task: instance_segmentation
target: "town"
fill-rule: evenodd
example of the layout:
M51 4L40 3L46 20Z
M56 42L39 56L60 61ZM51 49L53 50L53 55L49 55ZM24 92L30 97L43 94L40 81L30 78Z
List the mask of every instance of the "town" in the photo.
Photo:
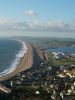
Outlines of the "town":
M25 71L23 71L10 79L2 82L0 83L5 86L12 91L7 91L10 93L4 93L3 95L3 91L1 94L2 96L6 94L5 98L6 97L10 98L7 100L10 100L11 97L11 100L25 100L25 97L28 100L32 100L33 96L34 98L34 100L74 100L75 98L75 67L74 60L75 58L74 56L65 54L66 53L57 53L49 51L40 48L38 49L40 53L39 52L39 56L41 59L38 66L35 65L36 67L33 66L33 67ZM38 53L38 51L33 47L34 52ZM63 63L62 62L61 64L62 60L66 60ZM71 58L73 61L73 62L71 62ZM60 61L59 62L59 63L56 62ZM69 64L68 62L69 60Z

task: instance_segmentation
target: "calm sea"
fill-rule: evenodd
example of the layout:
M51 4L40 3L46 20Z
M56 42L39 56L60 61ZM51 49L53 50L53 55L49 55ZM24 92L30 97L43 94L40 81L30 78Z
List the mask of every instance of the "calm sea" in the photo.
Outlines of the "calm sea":
M64 52L63 53L67 52L65 53L75 54L75 47L60 47L56 48L50 48L49 51L56 52L62 52L60 53Z

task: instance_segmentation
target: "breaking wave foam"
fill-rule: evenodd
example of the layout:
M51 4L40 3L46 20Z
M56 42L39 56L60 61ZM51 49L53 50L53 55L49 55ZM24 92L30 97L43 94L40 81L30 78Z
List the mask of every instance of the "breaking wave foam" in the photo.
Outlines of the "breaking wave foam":
M25 43L23 41L17 40L18 42L22 43L22 48L21 49L16 55L14 60L10 66L10 68L5 70L4 71L0 73L0 77L4 76L11 73L17 68L20 63L21 59L25 54L26 52L27 54L27 47Z

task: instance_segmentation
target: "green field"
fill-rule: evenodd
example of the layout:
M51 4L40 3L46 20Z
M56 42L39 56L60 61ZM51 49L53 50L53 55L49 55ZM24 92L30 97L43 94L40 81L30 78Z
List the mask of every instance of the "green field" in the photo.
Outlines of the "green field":
M62 66L66 64L75 64L75 58L71 58L67 59L64 59L60 60L62 59L55 60L53 61L54 65L57 65Z

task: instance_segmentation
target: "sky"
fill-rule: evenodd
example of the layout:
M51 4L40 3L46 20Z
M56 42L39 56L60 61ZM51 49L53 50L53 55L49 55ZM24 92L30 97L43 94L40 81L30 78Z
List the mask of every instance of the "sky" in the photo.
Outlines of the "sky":
M46 37L64 37L75 38L75 0L0 0L0 37L9 36L23 36Z

